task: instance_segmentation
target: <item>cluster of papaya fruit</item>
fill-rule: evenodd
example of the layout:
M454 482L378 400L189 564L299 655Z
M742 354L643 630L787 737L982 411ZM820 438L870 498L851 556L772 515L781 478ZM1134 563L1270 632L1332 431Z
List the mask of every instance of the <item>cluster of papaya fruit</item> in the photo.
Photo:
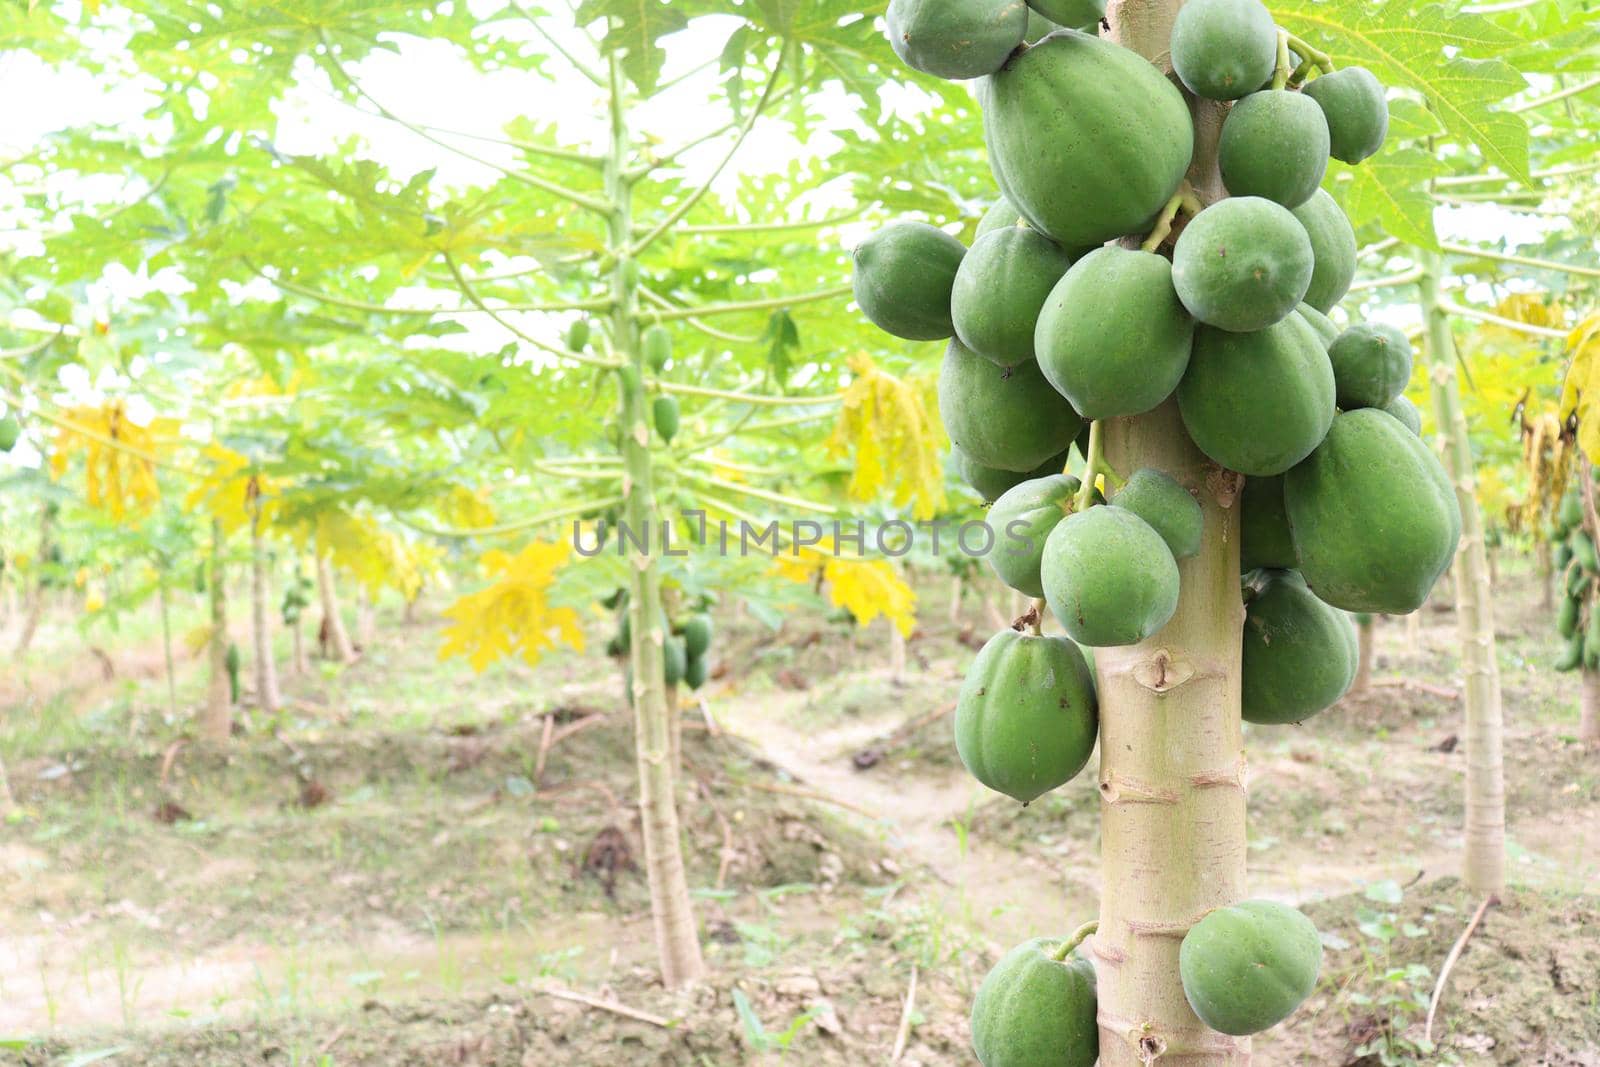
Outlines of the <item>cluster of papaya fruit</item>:
M1584 513L1580 487L1575 484L1569 487L1558 508L1550 539L1557 545L1553 559L1556 568L1564 577L1565 591L1557 616L1558 631L1567 642L1554 665L1556 670L1566 672L1582 668L1590 670L1600 668L1600 613L1594 602L1595 583L1600 580L1600 563L1594 541L1584 527ZM1600 483L1600 468L1596 468L1595 480Z
M649 368L658 375L664 372L671 358L672 340L669 331L658 323L645 329L640 336L641 351ZM670 444L680 428L681 411L677 398L667 393L659 393L652 399L651 412L653 424L663 441ZM582 353L590 344L593 329L588 319L578 318L569 325L566 339L567 347L575 353ZM612 425L613 442L620 450L621 442L620 425ZM627 377L635 374L630 365L618 369L619 374Z
M670 688L683 684L694 690L701 688L709 677L709 655L714 631L711 617L703 610L697 610L671 622L663 609L662 631L666 636L663 649L665 683ZM629 593L625 587L619 587L601 603L615 613L617 629L605 648L607 656L613 658L626 658L631 648L631 626L628 608ZM630 663L624 666L626 694L631 706L632 696L632 668Z
M1321 185L1330 158L1356 164L1381 148L1389 125L1383 85L1366 69L1346 68L1279 28L1261 0L1186 0L1169 40L1175 83L1142 56L1100 36L1104 0L891 0L886 17L891 44L907 65L939 77L977 80L990 165L1001 195L979 223L972 247L923 222L897 221L868 238L854 252L854 296L868 320L900 339L947 342L937 390L955 471L991 504L992 568L1005 583L1045 603L1067 636L1020 625L994 636L977 655L956 704L956 744L964 764L980 781L1025 803L1073 778L1089 761L1100 715L1090 648L1136 644L1156 634L1177 611L1183 560L1203 550L1207 523L1198 493L1159 469L1113 470L1101 455L1101 420L1143 415L1172 400L1188 436L1241 496L1238 536L1244 580L1243 716L1254 723L1296 723L1338 701L1357 673L1357 637L1347 612L1407 613L1419 607L1452 558L1462 523L1451 481L1420 437L1420 415L1402 394L1414 360L1407 336L1388 325L1358 321L1343 331L1327 317L1353 281L1358 246L1348 218ZM1322 952L1314 926L1291 907L1248 900L1207 914L1183 938L1179 969L1191 1006L1213 1029L1242 1036L1285 1018L1314 987ZM974 1003L973 1042L985 1067L1093 1063L1097 1055L1093 968L1072 939L1039 939L1012 950L987 978ZM1187 94L1226 107L1215 152L1226 195L1207 203L1187 179L1197 142ZM1080 475L1064 473L1077 446Z

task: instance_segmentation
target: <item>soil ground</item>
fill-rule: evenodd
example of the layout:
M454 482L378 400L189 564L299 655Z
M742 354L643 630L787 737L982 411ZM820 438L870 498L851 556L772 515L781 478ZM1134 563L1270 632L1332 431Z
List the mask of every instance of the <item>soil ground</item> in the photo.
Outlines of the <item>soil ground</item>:
M184 728L204 684L197 663L180 654L177 717L170 714L159 646L132 630L91 658L65 620L43 632L37 652L0 675L0 746L22 811L0 829L0 1064L388 1065L857 1064L889 1060L915 983L901 1064L970 1064L965 1005L988 967L1009 944L1093 917L1097 890L1097 807L1088 775L1024 809L974 784L953 756L948 709L974 649L992 629L974 590L951 622L945 579L928 579L904 678L890 677L887 630L794 616L779 632L731 615L720 619L715 679L686 717L685 845L712 978L679 995L657 984L637 830L631 724L613 663L568 655L476 675L437 657L438 629L387 616L359 664L284 679L290 706L271 720L241 708L239 735L223 750L187 740ZM1288 1023L1256 1040L1256 1064L1341 1067L1380 1062L1600 1066L1600 757L1575 745L1577 677L1549 671L1558 643L1532 574L1511 565L1496 591L1504 685L1512 890L1488 908L1449 977L1428 1044L1424 1021L1441 963L1480 904L1458 884L1462 779L1455 624L1443 602L1377 628L1376 687L1299 727L1249 729L1252 886L1258 894L1303 904L1328 945L1320 989Z

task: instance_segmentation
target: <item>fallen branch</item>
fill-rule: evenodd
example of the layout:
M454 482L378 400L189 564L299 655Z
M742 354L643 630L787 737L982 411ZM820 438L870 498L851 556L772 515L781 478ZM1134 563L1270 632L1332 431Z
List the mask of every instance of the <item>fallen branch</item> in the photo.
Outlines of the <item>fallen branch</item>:
M169 778L179 752L187 745L187 739L179 738L169 745L164 755L161 767L158 784L161 791L166 792L169 787Z
M856 813L875 822L880 821L880 816L850 802L812 790L777 784L741 780L736 783L760 791L818 801L834 805Z
M1428 1044L1432 1044L1432 1032L1436 1013L1446 981L1453 967L1490 905L1499 899L1491 893L1479 905L1465 930L1452 947L1443 964L1430 1001L1425 1023L1424 1039Z
M1370 686L1374 688L1403 688L1412 689L1448 700L1458 699L1460 694L1457 690L1408 678L1383 678L1370 681Z
M548 753L553 744L553 736L555 724L555 715L544 716L540 743L537 753L533 779L535 787L541 782L547 759Z
M918 979L917 963L913 962L910 979L891 1057L890 1063L898 1063L904 1053L908 1039L914 1010Z
M614 1001L605 1000L567 989L549 986L541 986L534 989L536 993L558 999L580 1004L667 1029L680 1027L679 1021L642 1011Z

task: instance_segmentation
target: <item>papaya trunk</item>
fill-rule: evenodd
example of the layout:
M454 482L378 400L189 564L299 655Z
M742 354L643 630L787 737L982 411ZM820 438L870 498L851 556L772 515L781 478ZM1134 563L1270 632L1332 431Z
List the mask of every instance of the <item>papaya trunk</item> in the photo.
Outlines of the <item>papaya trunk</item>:
M269 577L264 539L261 528L262 519L259 498L252 501L251 518L251 583L252 639L255 663L255 675L258 705L265 713L275 713L281 705L268 608L269 596Z
M356 643L363 648L370 650L376 641L376 607L373 593L363 584L358 584L356 592Z
M1440 302L1441 257L1438 253L1420 252L1423 274L1419 285L1426 330L1425 350L1436 425L1444 446L1445 458L1462 515L1462 534L1454 561L1457 622L1463 654L1465 717L1463 733L1466 750L1464 881L1476 894L1502 892L1505 884L1505 796L1503 774L1503 731L1501 686L1497 660L1492 597L1482 520L1476 500L1474 461L1456 382L1456 354L1446 312Z
M664 984L672 989L700 979L705 971L684 865L675 793L674 729L665 681L661 581L652 543L645 541L646 549L631 561L629 606L636 762L640 785L641 824L655 940ZM616 259L612 282L611 337L614 353L627 364L620 375L626 521L637 538L659 535L660 525L653 487L649 401L642 387L645 373L637 311L638 265L627 248L633 239L630 181L625 172L630 150L624 112L624 90L618 57L612 52L608 66L611 145L606 160L606 189L612 208L608 221L608 241Z
M1600 747L1600 670L1583 667L1581 677L1579 736L1580 742L1590 748Z
M1358 640L1359 656L1357 672L1350 691L1354 693L1364 693L1370 688L1373 653L1375 620L1368 615L1358 626Z
M1499 571L1498 554L1494 548L1486 546L1485 552L1489 576L1491 584L1498 584L1499 580Z
M321 549L319 544L317 554L317 583L329 656L338 662L348 664L356 661L356 653L343 622L337 597L331 560Z
M41 509L35 565L39 571L32 583L21 629L15 649L18 658L28 651L35 636L45 608L46 596L43 568L48 565L52 533L52 512L50 504L45 504Z
M208 684L206 700L199 725L201 736L214 743L223 743L230 739L232 728L231 690L226 662L226 650L228 645L226 579L223 555L224 540L220 522L213 521L208 589L210 597L210 633L208 643Z
M178 715L175 676L175 665L171 633L169 596L164 576L157 583L159 615L160 619L169 716L175 721Z
M1536 543L1536 557L1541 586L1541 609L1547 613L1554 611L1554 588L1552 558L1549 543L1541 537Z
M292 670L297 675L306 675L309 671L304 636L303 616L296 618L291 626L292 650Z

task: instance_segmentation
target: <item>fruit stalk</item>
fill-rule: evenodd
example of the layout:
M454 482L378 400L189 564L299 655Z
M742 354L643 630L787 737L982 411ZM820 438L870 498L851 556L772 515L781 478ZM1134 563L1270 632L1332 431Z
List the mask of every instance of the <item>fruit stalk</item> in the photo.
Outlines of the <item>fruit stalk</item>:
M1204 538L1199 553L1179 562L1181 595L1176 612L1164 629L1138 645L1098 649L1103 891L1093 950L1098 976L1101 1067L1142 1067L1156 1060L1196 1067L1230 1067L1250 1062L1250 1040L1215 1033L1197 1018L1184 995L1177 958L1183 935L1206 912L1245 898L1246 835L1240 682L1243 605L1239 590L1237 479L1223 476L1191 443L1172 399L1146 415L1108 421L1104 444L1111 467L1126 472L1148 466L1166 472L1196 496L1203 508ZM1107 11L1111 39L1161 65L1167 65L1172 26L1182 0L1112 0ZM1215 156L1223 109L1210 101L1190 99L1196 142L1188 180L1200 201L1208 203L1223 195Z
M639 775L642 834L654 932L664 984L671 989L699 979L705 972L683 861L675 798L672 730L664 668L664 631L659 568L649 549L630 560L630 648L637 770ZM629 149L623 82L616 54L608 60L610 147L605 166L606 191L612 207L608 220L609 252L615 257L611 286L611 343L623 365L617 374L620 388L625 519L639 538L659 535L660 523L653 492L649 401L644 390L645 370L638 310L638 265L632 253L631 182L624 169Z
M1455 559L1456 614L1463 654L1464 694L1464 738L1466 750L1464 882L1477 894L1502 892L1505 884L1505 800L1502 747L1503 735L1501 686L1496 653L1492 597L1482 519L1475 496L1474 461L1456 382L1456 354L1446 311L1440 300L1441 257L1437 252L1418 251L1423 273L1418 284L1426 332L1424 349L1437 431L1461 512L1462 532Z

